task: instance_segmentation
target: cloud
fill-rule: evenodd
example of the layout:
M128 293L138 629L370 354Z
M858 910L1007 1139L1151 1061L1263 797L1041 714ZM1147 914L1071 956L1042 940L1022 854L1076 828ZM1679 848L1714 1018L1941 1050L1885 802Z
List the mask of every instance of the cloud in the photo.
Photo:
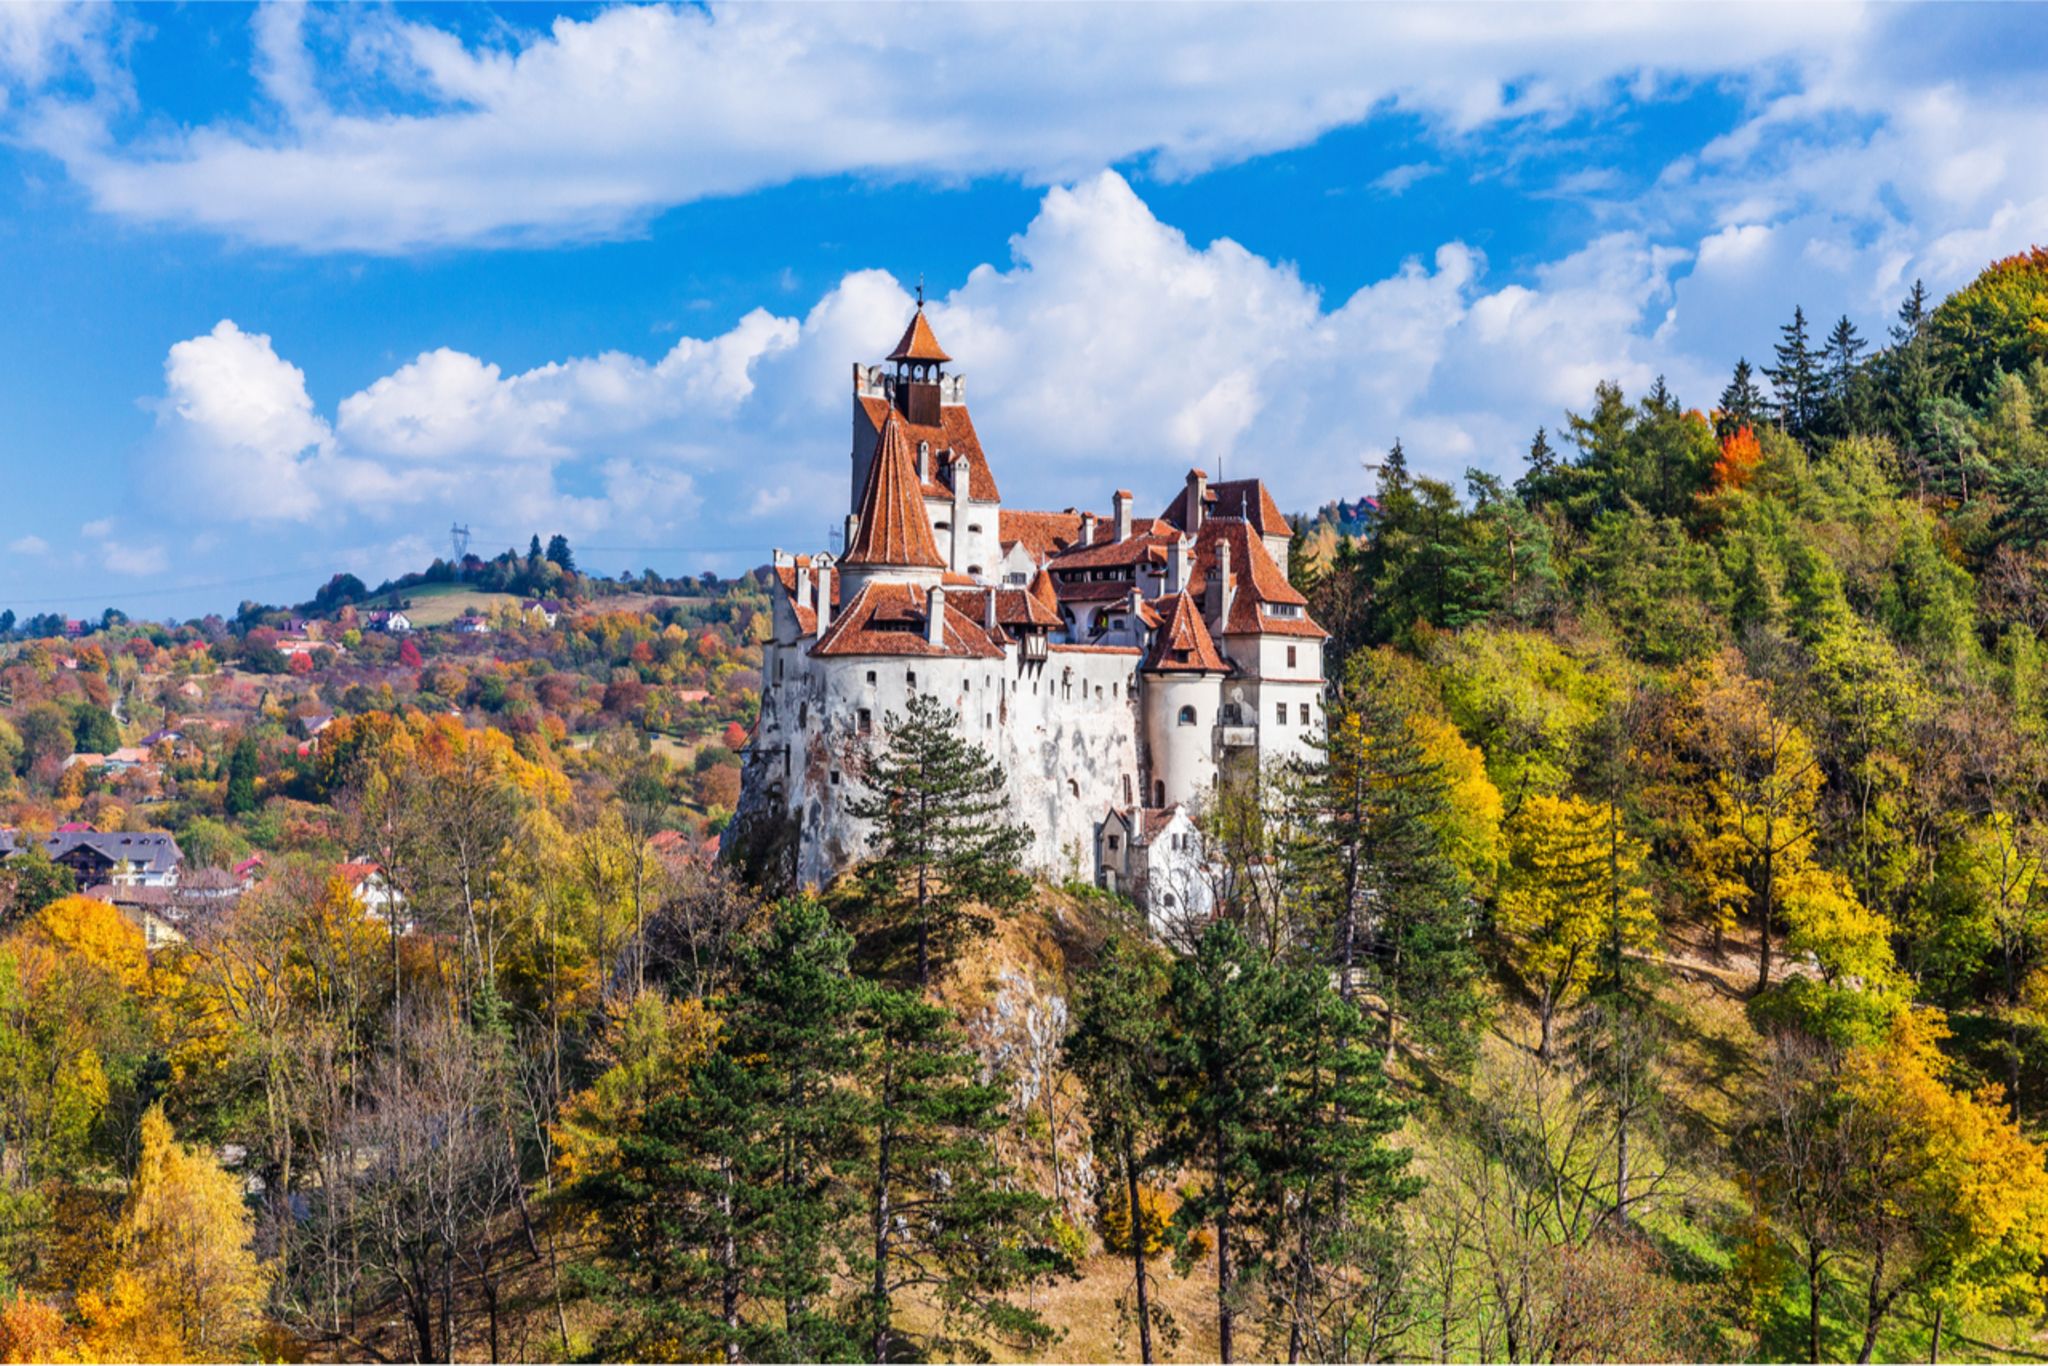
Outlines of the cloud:
M1696 253L1633 231L1610 233L1514 282L1488 286L1482 253L1453 241L1334 302L1281 263L1225 238L1200 246L1157 216L1124 178L1107 171L1048 191L1003 264L984 264L928 311L967 380L976 423L1010 506L1100 504L1121 483L1164 501L1189 466L1266 476L1289 507L1358 489L1358 459L1403 436L1421 468L1454 477L1468 464L1509 467L1532 429L1612 377L1639 391L1659 373L1704 385L1707 370L1667 344L1677 279ZM654 361L612 351L508 373L490 360L443 347L420 355L339 401L331 422L308 400L305 376L263 337L229 322L171 348L157 439L177 460L175 485L211 491L187 509L203 519L383 528L383 544L406 528L472 520L521 543L532 528L614 541L724 547L793 535L806 545L845 513L848 362L879 358L900 331L913 299L888 273L851 271L796 319L754 310L714 337L685 337ZM258 490L213 492L229 480Z
M17 538L9 543L9 550L14 554L33 557L45 555L49 549L48 543L41 537L31 533Z
M281 5L256 11L253 68L263 116L120 131L104 109L68 92L37 99L21 120L24 140L60 160L102 211L138 221L189 226L297 250L390 252L461 245L553 242L630 233L671 205L837 174L946 180L994 175L1051 185L1127 162L1173 178L1302 144L1388 109L1411 115L1448 139L1505 124L1537 124L1700 78L1771 87L1828 63L1875 27L1862 6L1594 6L1325 6L621 6L533 31L503 24L476 38L389 11L350 10L346 24Z
M1370 187L1396 198L1421 180L1443 173L1443 167L1434 163L1421 162L1400 165L1392 168L1370 182Z

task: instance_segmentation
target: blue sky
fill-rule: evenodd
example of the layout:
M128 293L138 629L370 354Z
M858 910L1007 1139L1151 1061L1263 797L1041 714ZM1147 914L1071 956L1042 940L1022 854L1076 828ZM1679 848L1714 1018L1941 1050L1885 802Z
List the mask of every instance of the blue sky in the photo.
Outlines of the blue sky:
M2048 238L2048 10L2033 6L1217 7L137 7L11 5L0 19L0 607L177 615L303 596L337 568L373 579L422 565L460 519L489 550L562 530L597 570L734 571L822 539L843 512L849 363L887 350L921 275L1009 503L1102 506L1120 485L1162 504L1191 464L1268 477L1288 508L1361 491L1360 457L1400 437L1419 468L1453 478L1472 465L1513 473L1530 435L1614 377L1636 392L1662 373L1687 402L1709 405L1738 354L1762 357L1794 302L1824 322L1846 313L1875 338L1914 277L1947 290L1993 258Z

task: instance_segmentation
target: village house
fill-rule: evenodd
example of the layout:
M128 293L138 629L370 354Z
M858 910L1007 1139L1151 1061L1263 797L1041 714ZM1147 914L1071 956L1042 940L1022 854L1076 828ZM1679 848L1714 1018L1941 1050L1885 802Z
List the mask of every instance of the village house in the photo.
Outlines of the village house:
M174 837L164 832L117 832L103 833L72 825L42 837L24 837L14 830L0 830L0 860L25 852L32 841L39 844L53 861L71 870L80 888L106 884L118 887L177 887L184 857Z
M1107 512L1022 510L1006 506L967 409L965 389L920 307L884 364L853 366L853 441L842 553L774 554L773 637L764 648L761 716L746 753L740 809L727 838L750 840L782 830L796 881L823 885L863 855L866 833L847 805L859 795L857 760L917 693L938 697L956 711L966 737L993 755L1006 773L1011 816L1031 832L1027 866L1051 877L1083 876L1130 894L1157 919L1207 912L1210 868L1199 830L1202 815L1223 777L1313 753L1322 723L1324 633L1284 571L1292 530L1260 480L1214 481L1195 468L1154 517L1138 517L1132 492L1115 489Z

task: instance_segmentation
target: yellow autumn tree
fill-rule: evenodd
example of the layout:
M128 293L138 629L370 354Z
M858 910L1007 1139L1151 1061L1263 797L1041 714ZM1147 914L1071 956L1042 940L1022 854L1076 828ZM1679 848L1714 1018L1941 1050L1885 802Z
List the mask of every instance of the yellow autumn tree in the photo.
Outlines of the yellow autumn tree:
M120 1218L103 1286L79 1294L78 1306L90 1354L101 1359L152 1360L223 1360L241 1355L262 1324L262 1308L271 1278L250 1247L253 1223L243 1201L239 1182L204 1154L180 1146L159 1105L142 1117L140 1159Z
M1759 931L1758 991L1770 985L1776 937L1788 894L1815 872L1816 813L1824 775L1818 755L1804 731L1775 704L1767 684L1736 674L1717 661L1697 682L1691 701L1689 737L1705 776L1701 830L1696 852L1719 931L1736 910L1747 910Z
M1646 852L1641 842L1629 835L1615 806L1577 798L1536 795L1525 800L1508 826L1509 856L1501 875L1497 922L1515 968L1537 997L1540 1030L1539 1055L1548 1062L1553 1052L1554 1020L1559 1009L1583 991L1594 978L1602 959L1644 950L1655 944L1657 924L1651 899L1640 878Z
M1939 1011L1922 1008L1900 1010L1883 1041L1850 1050L1842 1065L1839 1094L1854 1119L1846 1128L1856 1136L1843 1202L1843 1227L1863 1262L1863 1339L1859 1360L1870 1360L1880 1327L1901 1297L1910 1294L1925 1298L1939 1313L1953 1307L2039 1315L2048 1286L2040 1271L2048 1249L2048 1153L2022 1133L1996 1084L1971 1093L1950 1084L1951 1064L1938 1046L1948 1031Z

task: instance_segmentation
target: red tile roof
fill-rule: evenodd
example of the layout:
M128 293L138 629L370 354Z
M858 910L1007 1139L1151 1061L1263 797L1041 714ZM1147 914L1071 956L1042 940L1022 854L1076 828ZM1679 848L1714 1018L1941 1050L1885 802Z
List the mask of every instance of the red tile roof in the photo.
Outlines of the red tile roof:
M1071 548L1057 555L1048 567L1056 573L1061 571L1113 567L1149 562L1164 562L1181 533L1172 527L1140 532L1135 530L1129 538L1121 541L1100 539L1088 546Z
M904 424L893 413L883 424L861 504L857 531L841 562L850 565L871 565L944 569L945 561L939 556L918 483Z
M1217 651L1192 593L1180 593L1161 600L1167 611L1166 623L1154 635L1151 651L1144 668L1153 672L1228 673L1230 667Z
M941 455L948 450L968 461L970 498L985 502L998 501L999 494L966 407L954 405L941 406L938 425L912 423L884 397L858 396L857 411L878 432L892 414L901 425L913 454L919 443L928 444L933 454L931 465L932 477L920 484L925 497L951 499L952 489L937 476L942 466Z
M1079 542L1082 515L1075 511L1055 512L1027 511L1004 508L999 513L998 536L1003 544L1019 543L1039 562Z
M949 362L952 358L940 347L920 305L896 347L886 359L893 362L908 361Z
M816 656L896 656L1001 659L1004 651L979 623L952 600L957 594L947 593L942 645L935 645L927 639L928 590L917 585L870 583L863 587L811 649Z
M1252 523L1262 535L1291 534L1291 529L1279 507L1260 479L1245 479L1208 484L1204 515L1241 518ZM1162 514L1162 518L1184 528L1190 523L1187 506L1187 490L1185 486Z
M1325 638L1328 634L1306 614L1307 599L1291 585L1250 524L1237 518L1220 516L1205 522L1197 538L1187 590L1195 595L1204 592L1216 565L1219 545L1229 544L1233 595L1229 616L1220 626L1221 634L1273 634ZM1263 603L1301 608L1300 616L1278 617L1260 610Z
M809 570L814 560L809 555L797 555L794 566L777 567L776 574L798 622L800 636L814 634L816 630L816 615L815 602L811 607L799 606L796 601L796 583L798 572ZM831 595L835 608L841 599L842 578L835 572L831 579ZM815 594L815 580L812 587Z
M1056 653L1092 654L1140 656L1143 652L1135 646L1098 645L1055 642L1049 645L1049 650Z
M948 600L979 621L985 620L985 592L996 591L997 624L1004 628L1017 626L1053 629L1063 624L1059 615L1028 590L1003 588L992 590L961 591L957 595L949 591Z

